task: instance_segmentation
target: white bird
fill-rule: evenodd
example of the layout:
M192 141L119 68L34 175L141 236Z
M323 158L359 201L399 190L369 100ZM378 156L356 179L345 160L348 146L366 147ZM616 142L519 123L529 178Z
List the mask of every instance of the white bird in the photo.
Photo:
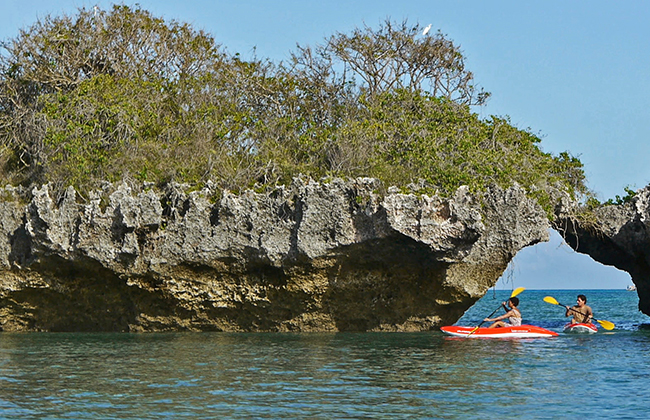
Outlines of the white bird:
M428 33L432 26L432 24L429 24L428 26L424 28L422 35L426 35Z

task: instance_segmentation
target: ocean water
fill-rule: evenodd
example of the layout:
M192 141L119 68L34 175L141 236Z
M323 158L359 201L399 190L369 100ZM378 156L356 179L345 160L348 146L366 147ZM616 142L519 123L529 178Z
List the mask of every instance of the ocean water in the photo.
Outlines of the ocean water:
M213 333L117 334L94 333L0 333L0 419L485 419L489 418L554 419L572 416L591 419L648 419L650 413L650 318L637 311L637 293L620 290L584 290L597 318L614 322L618 328L589 335L561 333L559 337L538 339L468 339L449 337L439 332L413 333L259 334ZM579 291L525 291L519 295L524 321L560 332L565 321L563 308L543 302L543 296L552 296L563 304L573 304ZM458 325L476 325L510 295L509 291L490 292L462 317Z

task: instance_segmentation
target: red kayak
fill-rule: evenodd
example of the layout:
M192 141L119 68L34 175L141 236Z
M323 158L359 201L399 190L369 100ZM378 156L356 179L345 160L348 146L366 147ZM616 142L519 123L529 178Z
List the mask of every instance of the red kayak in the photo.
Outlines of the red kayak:
M564 326L563 331L566 333L595 333L599 330L597 328L594 324L580 323L569 323Z
M440 327L441 331L447 334L458 337L495 338L534 338L553 337L558 336L558 333L539 327L525 324L520 326L516 326L495 328L486 328L488 327L479 328L474 331L476 327L469 326L450 326Z

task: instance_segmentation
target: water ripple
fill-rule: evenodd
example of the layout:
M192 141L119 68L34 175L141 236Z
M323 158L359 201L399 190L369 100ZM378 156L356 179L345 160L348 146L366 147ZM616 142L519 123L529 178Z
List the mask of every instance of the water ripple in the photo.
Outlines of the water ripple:
M497 416L523 419L579 417L584 418L645 418L650 409L650 396L644 391L650 377L650 333L647 316L637 313L634 293L624 292L589 293L595 311L618 326L614 331L588 335L561 334L553 339L504 340L456 339L438 332L411 334L378 333L364 334L229 334L223 333L179 334L0 334L0 419L145 419L220 418L243 419L328 419L391 418L482 419ZM541 302L542 292L527 291L521 295L523 318L560 332L565 320L557 307ZM500 300L483 299L459 321L470 325L495 309ZM569 301L573 292L553 291L555 298ZM574 395L580 395L580 404L575 404Z

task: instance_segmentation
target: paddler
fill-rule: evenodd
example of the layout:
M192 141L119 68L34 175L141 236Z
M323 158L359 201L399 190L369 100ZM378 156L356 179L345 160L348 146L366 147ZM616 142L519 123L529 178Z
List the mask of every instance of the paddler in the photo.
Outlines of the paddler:
M565 306L566 310L565 317L572 316L571 323L576 324L581 323L590 324L592 323L593 313L592 308L586 304L587 300L586 296L583 294L579 294L577 297L577 304L571 307Z
M507 312L503 315L495 318L485 318L484 321L489 322L494 322L488 328L504 327L515 326L521 326L522 322L522 318L521 313L517 307L519 303L519 299L516 297L511 297L507 302L503 302L502 305L505 311ZM503 321L507 318L507 322Z

